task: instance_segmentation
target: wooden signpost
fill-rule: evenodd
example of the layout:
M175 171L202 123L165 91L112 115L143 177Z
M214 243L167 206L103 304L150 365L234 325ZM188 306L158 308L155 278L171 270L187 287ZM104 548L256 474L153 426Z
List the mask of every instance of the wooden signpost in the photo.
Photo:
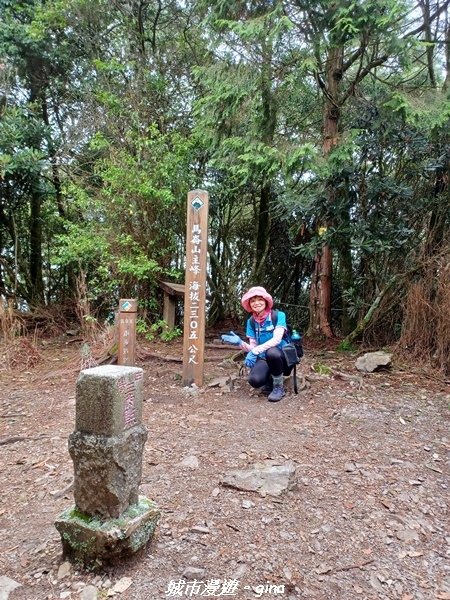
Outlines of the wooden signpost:
M133 299L120 299L119 304L119 332L118 355L118 365L129 366L135 366L136 331L137 305L137 300Z
M193 190L188 193L187 210L187 232L184 316L183 374L183 386L190 386L194 383L199 387L203 385L204 350L205 344L205 315L206 293L206 273L208 230L208 192L201 190Z

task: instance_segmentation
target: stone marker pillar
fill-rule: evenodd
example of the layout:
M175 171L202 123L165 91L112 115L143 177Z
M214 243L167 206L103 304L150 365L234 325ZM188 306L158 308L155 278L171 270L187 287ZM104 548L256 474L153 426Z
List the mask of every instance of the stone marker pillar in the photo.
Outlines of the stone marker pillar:
M122 366L102 366L85 370L80 373L76 387L76 429L69 437L69 451L74 464L74 492L75 506L68 509L56 520L55 525L61 536L64 555L92 568L131 554L145 546L152 536L160 514L156 505L138 493L142 470L142 454L147 435L146 428L141 424L143 372L141 368Z

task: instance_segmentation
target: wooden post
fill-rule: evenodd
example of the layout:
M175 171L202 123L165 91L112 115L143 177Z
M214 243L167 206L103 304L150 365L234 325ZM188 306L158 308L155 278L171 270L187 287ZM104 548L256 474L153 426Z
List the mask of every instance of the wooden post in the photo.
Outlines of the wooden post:
M121 299L119 302L119 332L118 355L118 365L129 366L135 366L136 331L137 305L137 300L131 299Z
M163 315L163 320L166 322L169 329L174 329L175 325L175 321L176 299L171 296L165 291L164 292Z
M201 190L193 190L188 193L187 210L186 272L185 277L183 369L183 386L189 386L194 383L199 387L203 385L204 350L205 340L206 269L208 234L208 192Z
M175 323L176 301L177 297L184 297L185 293L185 288L183 284L171 282L159 281L159 285L163 291L164 295L163 314L163 319L167 324L169 329L174 329Z

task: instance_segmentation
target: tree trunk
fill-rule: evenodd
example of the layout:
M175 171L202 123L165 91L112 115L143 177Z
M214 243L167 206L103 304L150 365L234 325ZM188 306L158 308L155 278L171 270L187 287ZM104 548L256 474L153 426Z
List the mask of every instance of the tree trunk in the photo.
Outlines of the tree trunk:
M41 203L41 198L38 190L33 190L30 202L30 226L29 230L30 250L30 283L31 287L29 295L32 305L42 305L44 302L44 291L42 267L43 263L42 258L42 226Z
M332 251L328 244L324 244L315 257L315 265L311 283L310 298L310 319L309 334L321 334L328 338L332 338L334 334L331 327L331 302L332 280ZM330 49L327 60L326 83L322 150L325 158L339 142L340 107L338 102L339 88L343 73L343 46L335 46ZM334 205L335 194L332 181L327 186L328 205ZM321 226L328 227L333 223L329 220Z
M426 48L426 52L428 75L430 82L431 88L436 88L436 80L434 68L434 56L433 39L431 30L430 11L430 4L429 0L419 2L422 13L423 19L424 36L427 43Z
M253 278L255 283L262 283L265 270L265 264L268 252L270 237L270 227L271 223L270 214L270 205L272 193L271 182L263 179L260 190L257 231L256 240L254 268L254 276ZM272 91L272 49L270 45L263 45L262 51L263 57L263 63L261 69L261 99L262 103L261 132L262 132L261 139L266 146L272 146L276 123L276 109L275 102Z
M264 275L265 265L269 245L270 235L270 189L269 185L266 185L261 188L259 204L256 244L256 250L254 274L253 278L255 283L261 282Z
M29 266L30 280L30 286L29 295L31 303L35 306L44 304L43 258L42 257L42 216L41 212L42 200L42 196L40 190L40 181L36 179L31 183L30 198L30 213L29 236L30 260ZM48 124L47 106L46 99L46 90L48 83L47 73L42 59L32 56L28 57L27 71L30 83L30 103L39 103L41 110L41 116L44 123ZM35 148L40 150L40 144L41 140L35 140Z
M443 85L443 89L444 93L448 93L450 90L450 23L448 23L446 27L445 42L445 69L446 73L445 80Z

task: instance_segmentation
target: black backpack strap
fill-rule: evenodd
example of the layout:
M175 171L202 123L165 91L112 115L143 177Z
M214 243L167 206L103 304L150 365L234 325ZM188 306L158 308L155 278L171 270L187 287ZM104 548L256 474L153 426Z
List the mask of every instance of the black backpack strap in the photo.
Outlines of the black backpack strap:
M297 381L296 372L296 365L294 365L293 372L294 393L297 395L298 393Z
M274 329L277 325L278 317L278 310L276 309L272 309L271 314L271 318Z
M277 325L278 317L278 310L276 309L272 309L271 312L271 320L274 327L274 329ZM257 338L256 323L254 318L253 315L250 318L250 320L251 326L255 334L255 338Z

